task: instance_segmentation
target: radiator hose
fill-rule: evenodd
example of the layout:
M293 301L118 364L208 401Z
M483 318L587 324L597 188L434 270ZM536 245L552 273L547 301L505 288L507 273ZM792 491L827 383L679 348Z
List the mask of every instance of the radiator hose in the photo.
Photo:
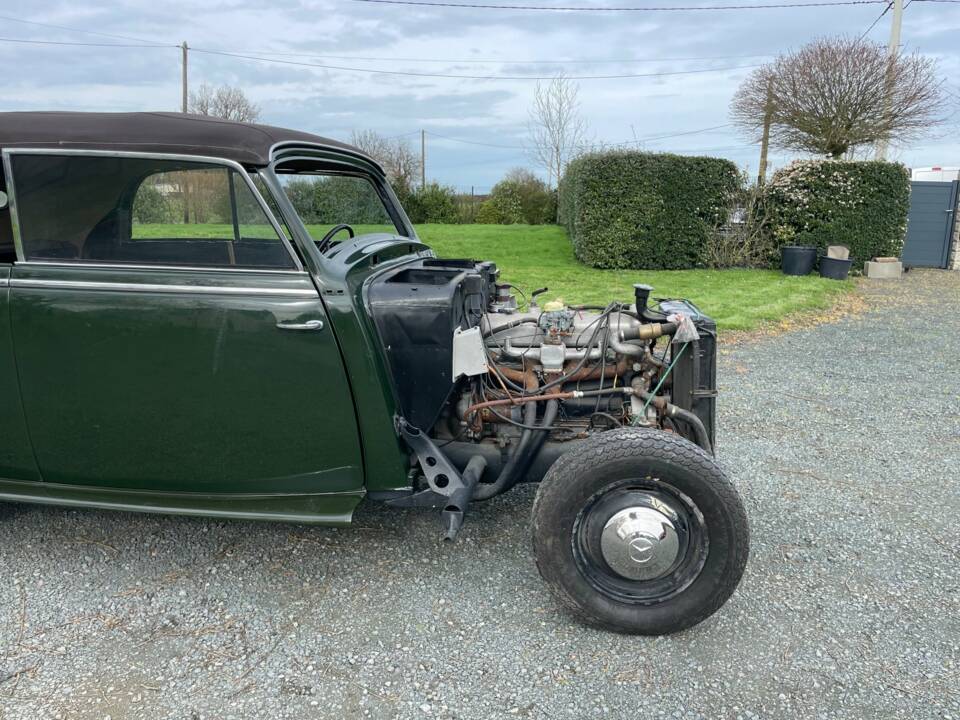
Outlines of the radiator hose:
M474 500L487 500L514 487L525 474L539 453L548 438L559 409L559 401L554 399L547 401L543 417L537 429L525 428L515 451L504 465L495 481L491 483L478 483L473 494ZM525 405L524 424L530 426L536 422L536 402L530 402ZM530 412L532 407L532 417Z

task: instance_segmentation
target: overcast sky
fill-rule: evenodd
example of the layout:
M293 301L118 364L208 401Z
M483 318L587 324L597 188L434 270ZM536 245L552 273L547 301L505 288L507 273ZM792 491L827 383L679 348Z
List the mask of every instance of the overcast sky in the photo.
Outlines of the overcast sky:
M9 39L121 44L129 40L17 22L13 18L172 45L185 40L194 48L273 57L288 62L452 75L551 75L562 68L568 75L617 75L712 70L682 75L579 81L582 111L595 141L620 142L727 125L729 98L753 66L822 34L862 34L882 11L883 5L798 9L630 13L514 11L368 4L349 0L214 0L192 3L179 0L0 1L0 37ZM347 140L354 129L373 129L387 136L405 135L419 146L419 129L427 129L427 175L465 191L486 192L510 167L532 164L524 150L528 112L536 82L388 75L309 67L190 52L190 82L238 85L262 108L262 121ZM0 109L179 110L181 53L175 48L124 48L36 45L0 42L3 75ZM960 94L960 5L916 1L904 11L903 46L937 58L953 94ZM752 173L757 168L758 148L728 126L645 143L646 149L727 156ZM893 153L909 166L960 165L960 130L955 119L930 139ZM527 0L537 5L674 5L723 4L720 0ZM868 34L871 39L886 43L890 27L890 13ZM785 164L792 156L775 153L774 164Z

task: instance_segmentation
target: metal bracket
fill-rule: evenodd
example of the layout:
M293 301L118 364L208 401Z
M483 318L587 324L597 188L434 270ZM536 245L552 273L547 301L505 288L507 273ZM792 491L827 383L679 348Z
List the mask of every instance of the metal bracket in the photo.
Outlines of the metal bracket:
M419 492L387 500L386 504L395 507L424 507L443 508L441 516L447 540L454 540L460 529L475 488L486 467L486 460L480 455L474 456L468 464L463 476L426 434L408 423L402 417L397 419L397 427L407 443L416 453L429 487Z
M398 428L408 445L416 452L423 472L432 491L443 497L448 497L464 486L459 472L450 462L445 455L424 432L411 425L403 418L398 418Z

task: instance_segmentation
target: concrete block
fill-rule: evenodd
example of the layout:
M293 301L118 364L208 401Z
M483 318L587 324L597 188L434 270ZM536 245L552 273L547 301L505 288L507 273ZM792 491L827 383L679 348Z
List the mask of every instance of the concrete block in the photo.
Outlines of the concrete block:
M903 267L901 262L873 262L869 261L865 263L864 270L866 277L873 279L899 279L902 274Z
M833 245L827 247L827 258L846 260L849 259L849 249L845 246Z

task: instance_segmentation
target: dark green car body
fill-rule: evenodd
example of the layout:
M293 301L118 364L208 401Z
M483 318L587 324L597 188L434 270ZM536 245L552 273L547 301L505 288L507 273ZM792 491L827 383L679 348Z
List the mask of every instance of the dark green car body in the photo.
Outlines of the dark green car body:
M377 165L359 152L330 141L274 128L211 127L211 121L173 116L62 116L62 113L0 114L0 148L4 149L4 188L10 200L0 212L0 243L13 235L7 262L0 264L0 500L344 525L367 493L409 489L410 459L395 427L396 400L383 352L364 304L364 289L369 278L398 265L433 255L417 238ZM254 178L283 229L295 265L289 270L36 260L25 257L19 216L18 157L176 158L188 163L192 157ZM378 190L397 228L397 234L370 234L343 241L334 258L325 257L289 203L273 170L291 157L361 176ZM71 126L71 118L89 118L102 133L94 139ZM184 139L171 151L170 134Z
M522 309L493 261L438 257L419 240L377 163L356 148L296 131L175 114L0 113L0 501L346 525L364 497L395 507L438 510L444 539L455 541L471 503L500 496L523 482L539 482L530 525L538 570L561 601L588 622L614 631L657 635L684 629L708 617L733 593L746 565L750 534L742 501L713 456L716 401L716 324L688 300L650 297L650 285L635 284L633 303L612 302L603 308L535 302L536 292Z

